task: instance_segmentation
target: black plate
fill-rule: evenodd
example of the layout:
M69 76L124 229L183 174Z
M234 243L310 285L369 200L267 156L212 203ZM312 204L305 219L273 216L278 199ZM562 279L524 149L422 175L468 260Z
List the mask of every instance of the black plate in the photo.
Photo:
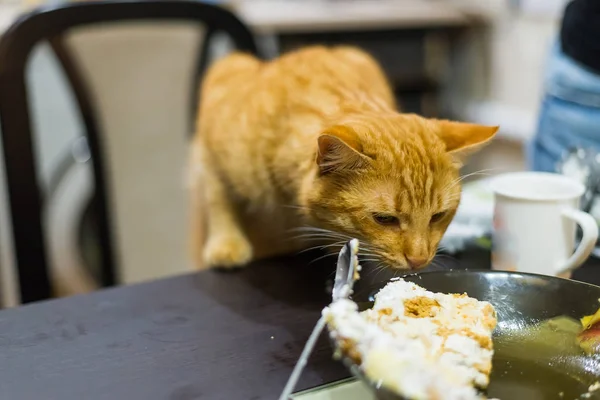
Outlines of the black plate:
M497 311L498 324L494 334L495 353L493 371L487 396L507 400L576 399L587 391L588 387L600 379L600 356L590 356L575 352L566 353L564 344L547 343L547 335L541 336L532 328L549 319L564 316L576 319L595 313L600 306L600 287L576 281L541 275L495 271L460 271L427 272L404 276L406 280L414 282L430 291L449 293L466 293L472 297L492 303ZM353 300L363 304L373 299L372 295L388 282L375 283L357 285ZM400 399L384 391L376 390L379 399ZM600 390L585 399L600 399ZM360 376L360 372L345 361L353 373ZM560 336L570 343L571 337ZM572 338L574 344L575 333Z

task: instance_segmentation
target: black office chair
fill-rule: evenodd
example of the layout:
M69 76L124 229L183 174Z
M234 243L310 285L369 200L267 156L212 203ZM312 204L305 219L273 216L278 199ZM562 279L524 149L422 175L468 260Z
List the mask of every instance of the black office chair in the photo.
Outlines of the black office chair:
M125 249L118 243L122 236L135 236L135 232L123 233L115 214L125 215L136 212L134 205L140 194L131 195L127 211L117 204L115 183L125 173L110 161L115 153L128 154L123 148L134 143L131 153L137 151L136 147L148 147L139 151L148 156L143 163L157 166L147 174L159 176L163 170L170 169L169 154L157 160L156 153L173 130L193 132L200 77L207 66L209 43L218 32L231 39L235 48L254 54L258 53L253 36L247 27L228 10L196 1L85 2L39 9L20 18L3 36L0 42L0 119L13 233L15 259L22 303L46 299L54 295L49 271L48 236L44 228L45 192L41 189L34 131L31 108L31 90L26 72L34 47L45 41L53 51L73 94L89 146L94 184L94 207L97 220L98 237L102 268L101 285L108 286L119 283L120 267ZM177 23L191 29L202 26L203 40L197 40L196 61L169 77L174 84L166 83L163 74L176 60L165 60L159 67L141 58L139 67L125 69L127 76L118 71L120 56L128 52L122 49L117 51L120 36L103 36L94 29L120 27L125 23L138 25L149 22L161 26ZM165 116L157 123L145 122L137 128L152 131L146 136L128 139L137 129L122 118L119 126L105 120L119 114L122 109L144 100L144 94L131 93L126 87L131 80L142 79L142 70L154 67L160 79L148 79L148 87L160 81L164 95L153 92L147 95L156 109L147 109L147 118L138 107L131 115L132 121L149 119L161 109L168 107L174 100L168 100L173 85L179 88L188 87L181 76L189 74L189 92L183 96L175 94L177 104L185 104L185 109L174 113L184 115L186 127L179 123L180 118ZM116 97L125 98L123 105L104 100L96 92L104 90L106 85L98 82L110 82L119 81L113 90L122 90ZM73 39L87 30L85 34L107 56L93 56L91 61L83 61L90 47ZM104 64L103 80L90 79L90 70L97 64ZM182 49L196 47L196 39L188 39ZM137 30L133 42L144 39L148 34ZM143 46L146 54L152 54L153 42ZM156 231L160 224L142 228L138 231ZM154 35L149 41L161 41L164 35ZM161 213L162 221L169 221L170 215ZM131 177L129 182L120 182L121 187L131 186ZM167 50L173 46L164 43L161 48ZM74 47L80 49L74 57ZM183 186L183 173L179 183Z

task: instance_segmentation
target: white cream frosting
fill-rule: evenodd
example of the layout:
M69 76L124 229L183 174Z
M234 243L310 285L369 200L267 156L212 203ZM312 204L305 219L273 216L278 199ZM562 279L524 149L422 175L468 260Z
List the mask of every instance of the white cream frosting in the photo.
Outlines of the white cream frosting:
M486 398L479 394L475 387L485 388L488 384L492 358L491 335L496 323L495 311L489 303L468 297L430 292L413 283L401 280L388 283L376 296L373 308L360 313L356 304L350 300L342 299L332 304L323 311L333 339L340 343L344 351L359 355L361 362L360 367L369 378L406 397L416 400L480 400ZM426 316L416 317L406 306L408 301L419 303L425 299Z

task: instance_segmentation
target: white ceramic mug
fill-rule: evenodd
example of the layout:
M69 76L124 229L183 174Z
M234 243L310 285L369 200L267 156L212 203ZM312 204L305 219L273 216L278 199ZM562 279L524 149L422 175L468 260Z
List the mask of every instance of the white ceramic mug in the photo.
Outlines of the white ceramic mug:
M568 177L558 174L539 172L519 172L500 175L492 179L491 186L495 197L492 269L528 272L567 277L587 259L594 248L598 237L598 224L591 215L579 210L579 201L585 189L582 184ZM582 229L583 234L579 246L574 250L577 223Z

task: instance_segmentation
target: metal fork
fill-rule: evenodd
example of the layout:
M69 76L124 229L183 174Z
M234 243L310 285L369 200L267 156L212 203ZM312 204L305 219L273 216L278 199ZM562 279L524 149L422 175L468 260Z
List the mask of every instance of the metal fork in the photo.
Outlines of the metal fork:
M358 239L353 239L346 243L339 253L336 272L332 294L332 301L334 302L343 298L347 298L351 295L357 271L360 269L357 256L359 248L359 243ZM278 400L288 400L294 389L313 349L318 338L326 325L325 318L321 316L307 341L299 359Z

